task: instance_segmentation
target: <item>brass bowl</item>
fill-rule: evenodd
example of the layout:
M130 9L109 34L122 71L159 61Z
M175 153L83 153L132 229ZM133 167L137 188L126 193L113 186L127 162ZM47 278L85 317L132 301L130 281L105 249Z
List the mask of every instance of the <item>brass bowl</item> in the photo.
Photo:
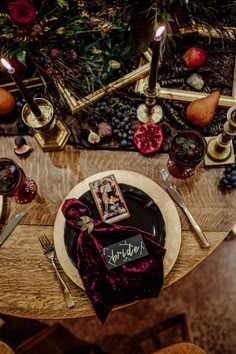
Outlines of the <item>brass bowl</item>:
M23 107L22 112L22 119L25 124L30 127L36 131L41 132L49 131L53 128L55 124L54 113L54 109L51 103L47 99L43 98L35 98L34 100L35 102L38 106L42 113L42 116L38 117L35 116L32 111L30 107L27 102Z

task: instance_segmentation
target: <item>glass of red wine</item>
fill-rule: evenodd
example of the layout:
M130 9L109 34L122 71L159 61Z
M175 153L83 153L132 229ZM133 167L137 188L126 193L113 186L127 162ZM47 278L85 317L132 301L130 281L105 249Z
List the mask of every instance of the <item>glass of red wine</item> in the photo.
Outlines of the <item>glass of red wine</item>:
M4 196L10 197L14 197L15 201L22 204L31 202L37 193L37 186L34 181L30 178L25 176L25 174L21 167L17 163L11 159L7 158L0 158L0 194Z
M205 139L202 134L195 130L191 129L184 129L176 134L172 140L170 146L169 155L169 159L167 165L168 170L170 174L177 178L185 178L189 177L193 175L196 167L201 161L206 153L207 149L207 143Z

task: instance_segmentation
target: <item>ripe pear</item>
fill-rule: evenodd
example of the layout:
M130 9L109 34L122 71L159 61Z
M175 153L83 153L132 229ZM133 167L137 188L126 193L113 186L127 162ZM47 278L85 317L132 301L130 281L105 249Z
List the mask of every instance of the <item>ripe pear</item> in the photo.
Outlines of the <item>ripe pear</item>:
M5 115L6 115L11 112L14 108L15 106L15 98L12 93L2 88L0 88L0 116Z
M189 104L186 110L186 115L188 120L193 124L199 126L204 126L210 123L212 120L214 116L219 100L220 96L220 92L219 91L215 91L210 94L206 97L201 99L198 99L194 101Z

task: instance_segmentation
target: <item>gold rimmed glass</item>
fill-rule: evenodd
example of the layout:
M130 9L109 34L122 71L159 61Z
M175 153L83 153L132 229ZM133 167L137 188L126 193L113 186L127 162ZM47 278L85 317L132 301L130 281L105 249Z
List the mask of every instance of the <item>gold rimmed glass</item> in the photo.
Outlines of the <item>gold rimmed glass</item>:
M167 165L168 170L170 174L177 178L185 178L189 177L193 175L196 167L202 160L206 153L207 149L207 143L204 137L197 131L193 129L186 129L179 132L174 136L170 145L169 155L169 159Z
M0 158L0 194L7 197L14 197L15 201L22 204L31 202L37 193L37 186L35 182L30 178L25 176L25 174L23 170L16 162L11 159L7 158Z

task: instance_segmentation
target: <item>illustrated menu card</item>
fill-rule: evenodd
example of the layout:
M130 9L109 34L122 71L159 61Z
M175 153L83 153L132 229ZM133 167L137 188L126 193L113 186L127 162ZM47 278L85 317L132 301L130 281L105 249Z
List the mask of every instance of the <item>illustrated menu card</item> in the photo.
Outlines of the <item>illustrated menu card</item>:
M90 189L98 210L102 220L108 223L113 223L126 218L130 216L127 206L122 193L118 184L115 178L114 174L112 174L92 182L89 185Z

